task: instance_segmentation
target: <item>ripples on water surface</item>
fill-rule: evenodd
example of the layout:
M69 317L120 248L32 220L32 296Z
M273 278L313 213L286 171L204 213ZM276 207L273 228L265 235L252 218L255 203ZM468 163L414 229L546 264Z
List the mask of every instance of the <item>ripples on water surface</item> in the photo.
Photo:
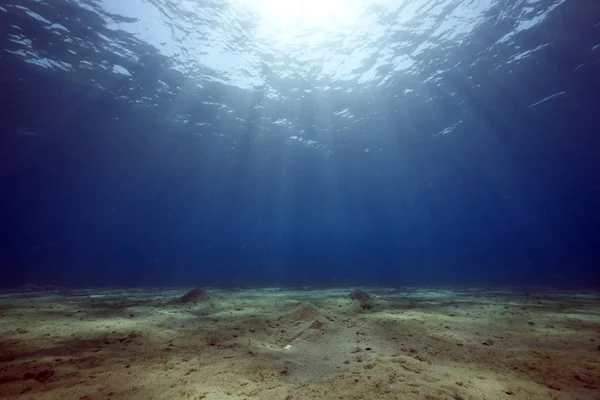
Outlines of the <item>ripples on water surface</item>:
M333 151L353 135L368 135L364 151L380 151L399 130L416 130L429 135L444 135L479 124L481 102L499 104L510 100L513 106L540 106L546 101L569 103L571 96L568 89L577 90L591 70L598 67L600 42L577 41L585 36L598 38L598 6L591 1L561 0L363 0L299 1L241 0L219 1L185 0L67 0L47 1L5 1L0 8L6 51L1 57L16 64L16 59L44 68L65 79L110 92L116 98L163 114L195 134L223 136L222 145L235 149L241 130L258 129L265 135L283 138L288 143Z

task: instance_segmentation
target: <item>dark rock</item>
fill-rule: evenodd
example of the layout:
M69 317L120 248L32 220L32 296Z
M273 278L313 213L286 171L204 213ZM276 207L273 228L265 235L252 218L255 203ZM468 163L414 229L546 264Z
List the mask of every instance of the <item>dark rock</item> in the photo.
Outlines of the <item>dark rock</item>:
M33 373L29 372L28 372L23 375L23 380L26 380L33 379L35 375Z

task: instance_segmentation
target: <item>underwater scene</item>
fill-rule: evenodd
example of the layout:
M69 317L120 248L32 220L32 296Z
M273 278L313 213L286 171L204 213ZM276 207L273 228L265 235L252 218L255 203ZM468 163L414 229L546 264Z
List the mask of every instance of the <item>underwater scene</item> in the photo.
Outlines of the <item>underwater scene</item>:
M200 399L211 400L510 400L600 400L600 0L1 0L0 11L0 400Z

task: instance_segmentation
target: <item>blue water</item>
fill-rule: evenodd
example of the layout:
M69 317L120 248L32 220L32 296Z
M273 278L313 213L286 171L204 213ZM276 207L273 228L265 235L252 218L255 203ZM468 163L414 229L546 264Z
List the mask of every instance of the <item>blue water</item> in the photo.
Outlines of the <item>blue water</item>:
M600 155L600 3L594 0L355 0L288 2L251 1L89 0L4 0L0 5L2 48L0 55L0 262L2 287L27 283L69 285L426 284L600 284Z

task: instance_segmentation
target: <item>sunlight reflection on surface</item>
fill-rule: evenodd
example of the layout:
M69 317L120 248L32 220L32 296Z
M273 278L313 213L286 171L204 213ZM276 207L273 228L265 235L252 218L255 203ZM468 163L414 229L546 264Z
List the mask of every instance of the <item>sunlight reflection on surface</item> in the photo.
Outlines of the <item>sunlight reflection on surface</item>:
M519 1L511 7L501 7L501 0L163 0L68 0L102 20L108 32L98 35L99 42L77 37L76 29L67 30L70 25L68 18L52 17L52 9L33 1L31 9L20 5L9 9L15 14L53 31L55 36L69 44L69 55L63 56L58 45L41 49L17 27L11 28L9 53L23 58L30 64L66 71L75 70L78 63L71 55L90 54L86 45L97 44L97 53L108 49L122 58L111 65L99 65L102 74L106 69L123 76L122 69L146 56L139 46L110 38L123 32L152 47L168 60L171 70L183 74L191 83L202 84L208 81L248 89L268 87L266 96L279 96L297 87L299 81L316 88L337 88L346 85L357 91L363 86L378 87L397 85L402 93L414 92L419 81L439 85L450 72L462 68L466 77L472 76L472 68L488 63L510 67L550 46L546 40L535 41L529 46L514 47L516 35L539 25L566 0L530 1L535 7ZM508 21L503 30L495 30L484 46L476 33L486 23L494 24L497 20ZM507 62L496 54L508 47L512 53ZM78 62L87 71L95 63L85 59Z
M289 0L285 1L271 0L238 0L240 5L254 11L259 16L261 33L265 35L273 34L273 39L281 44L295 44L302 38L306 39L307 34L321 35L327 32L337 32L355 26L360 16L363 0Z
M359 0L289 0L285 1L273 0L239 0L248 7L257 10L262 17L264 23L280 28L292 28L299 25L314 28L320 28L331 29L338 25L353 22L357 16L359 5Z

